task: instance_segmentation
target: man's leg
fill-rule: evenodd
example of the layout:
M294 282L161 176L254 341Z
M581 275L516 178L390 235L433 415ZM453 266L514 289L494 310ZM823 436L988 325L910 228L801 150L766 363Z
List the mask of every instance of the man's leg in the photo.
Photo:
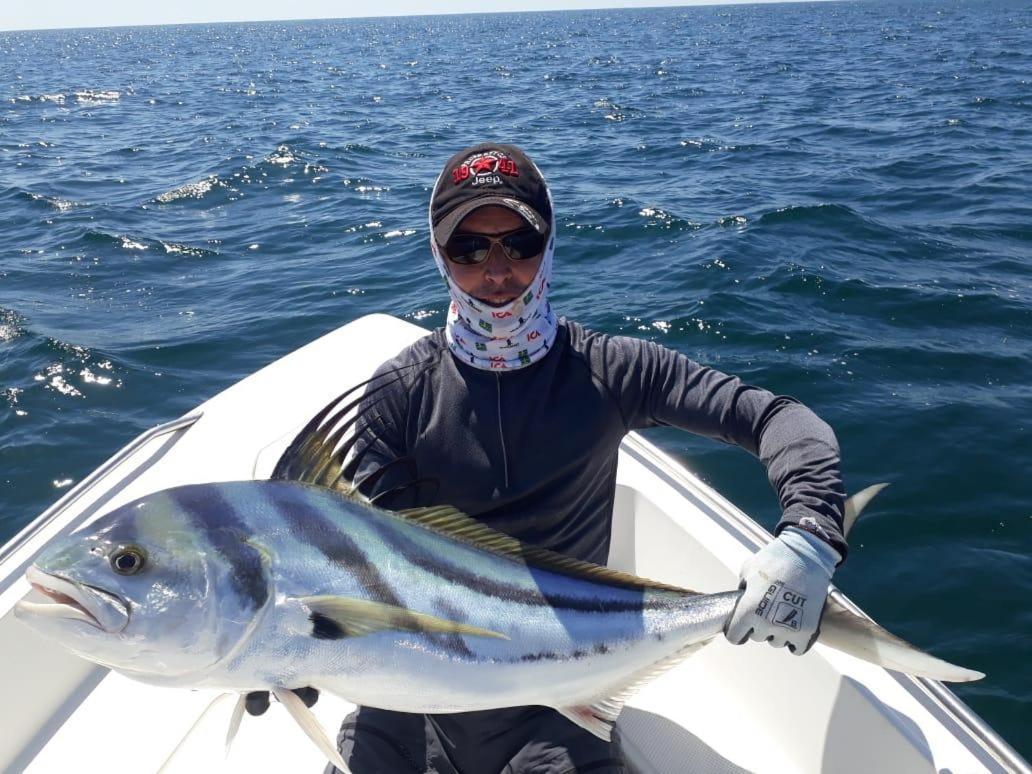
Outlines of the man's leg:
M360 707L344 719L337 741L338 749L353 774L455 774L454 770L449 771L441 767L437 760L428 761L426 738L426 718L422 715L394 712L366 707ZM342 774L337 768L328 764L323 774Z
M528 728L526 736L529 740L509 762L500 774L630 774L630 770L624 763L616 733L612 742L606 742L577 726L552 709L537 718L532 728Z

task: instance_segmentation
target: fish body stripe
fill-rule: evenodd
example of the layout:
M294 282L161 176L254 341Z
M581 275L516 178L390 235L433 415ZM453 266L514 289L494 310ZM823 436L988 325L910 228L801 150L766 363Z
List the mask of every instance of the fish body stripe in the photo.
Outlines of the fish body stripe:
M622 589L613 591L624 598L579 597L541 588L531 589L485 577L457 564L450 562L443 556L431 556L418 544L385 520L368 520L368 524L389 547L412 564L443 581L455 584L482 595L535 607L551 607L562 612L637 613L649 609L667 609L676 606L675 599Z
M258 610L266 603L269 594L268 583L259 551L245 541L254 532L236 511L217 485L198 485L181 487L168 492L175 506L188 516L191 524L198 532L205 535L215 550L229 565L228 580L237 596L248 603L251 609Z
M304 499L299 502L295 499L279 498L275 502L276 510L296 540L315 549L332 564L345 567L352 573L371 601L398 607L405 607L404 602L395 594L388 581L354 540L340 528L339 523L326 517L320 510Z
M296 539L316 549L330 562L346 569L353 575L369 598L373 601L406 609L406 604L393 590L389 582L354 540L341 529L339 521L326 517L320 507L325 501L321 492L319 499L299 498L278 498L275 503L277 512ZM470 659L476 658L458 634L440 634L426 632L424 636L454 655ZM330 631L316 621L312 622L320 628L313 630L314 636L321 638Z

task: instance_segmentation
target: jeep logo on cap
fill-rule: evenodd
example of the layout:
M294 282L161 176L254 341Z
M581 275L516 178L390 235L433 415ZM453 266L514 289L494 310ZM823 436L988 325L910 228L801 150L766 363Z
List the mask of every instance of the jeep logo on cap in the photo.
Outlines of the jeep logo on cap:
M477 154L468 158L452 170L453 184L458 185L472 178L471 185L499 185L504 182L499 175L505 175L511 177L519 177L519 171L515 162L505 154L495 151Z

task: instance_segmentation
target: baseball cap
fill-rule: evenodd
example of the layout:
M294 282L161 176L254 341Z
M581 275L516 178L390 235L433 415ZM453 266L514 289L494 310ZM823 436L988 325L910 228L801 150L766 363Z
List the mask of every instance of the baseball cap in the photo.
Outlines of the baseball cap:
M430 216L434 237L440 246L446 243L461 220L473 210L490 205L507 207L522 216L540 233L547 234L550 227L552 212L547 186L540 172L531 160L517 146L495 143L482 143L459 151L447 161L432 194Z

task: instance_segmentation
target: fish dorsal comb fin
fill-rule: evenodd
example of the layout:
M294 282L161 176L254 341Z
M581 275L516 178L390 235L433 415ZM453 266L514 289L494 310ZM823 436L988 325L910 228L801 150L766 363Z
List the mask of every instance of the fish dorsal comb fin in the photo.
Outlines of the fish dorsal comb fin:
M296 436L278 461L271 476L272 480L291 480L335 490L351 498L367 501L358 491L358 486L345 471L345 463L349 454L360 440L364 440L366 450L376 442L376 419L380 417L376 410L384 398L376 394L405 378L402 372L427 363L423 361L382 373L353 386L330 402L313 417ZM347 464L357 469L358 459Z
M563 574L637 590L658 590L693 595L699 593L679 587L650 580L625 572L601 566L544 549L532 546L477 521L468 515L450 506L432 506L402 510L394 512L405 519L452 538L538 568Z

